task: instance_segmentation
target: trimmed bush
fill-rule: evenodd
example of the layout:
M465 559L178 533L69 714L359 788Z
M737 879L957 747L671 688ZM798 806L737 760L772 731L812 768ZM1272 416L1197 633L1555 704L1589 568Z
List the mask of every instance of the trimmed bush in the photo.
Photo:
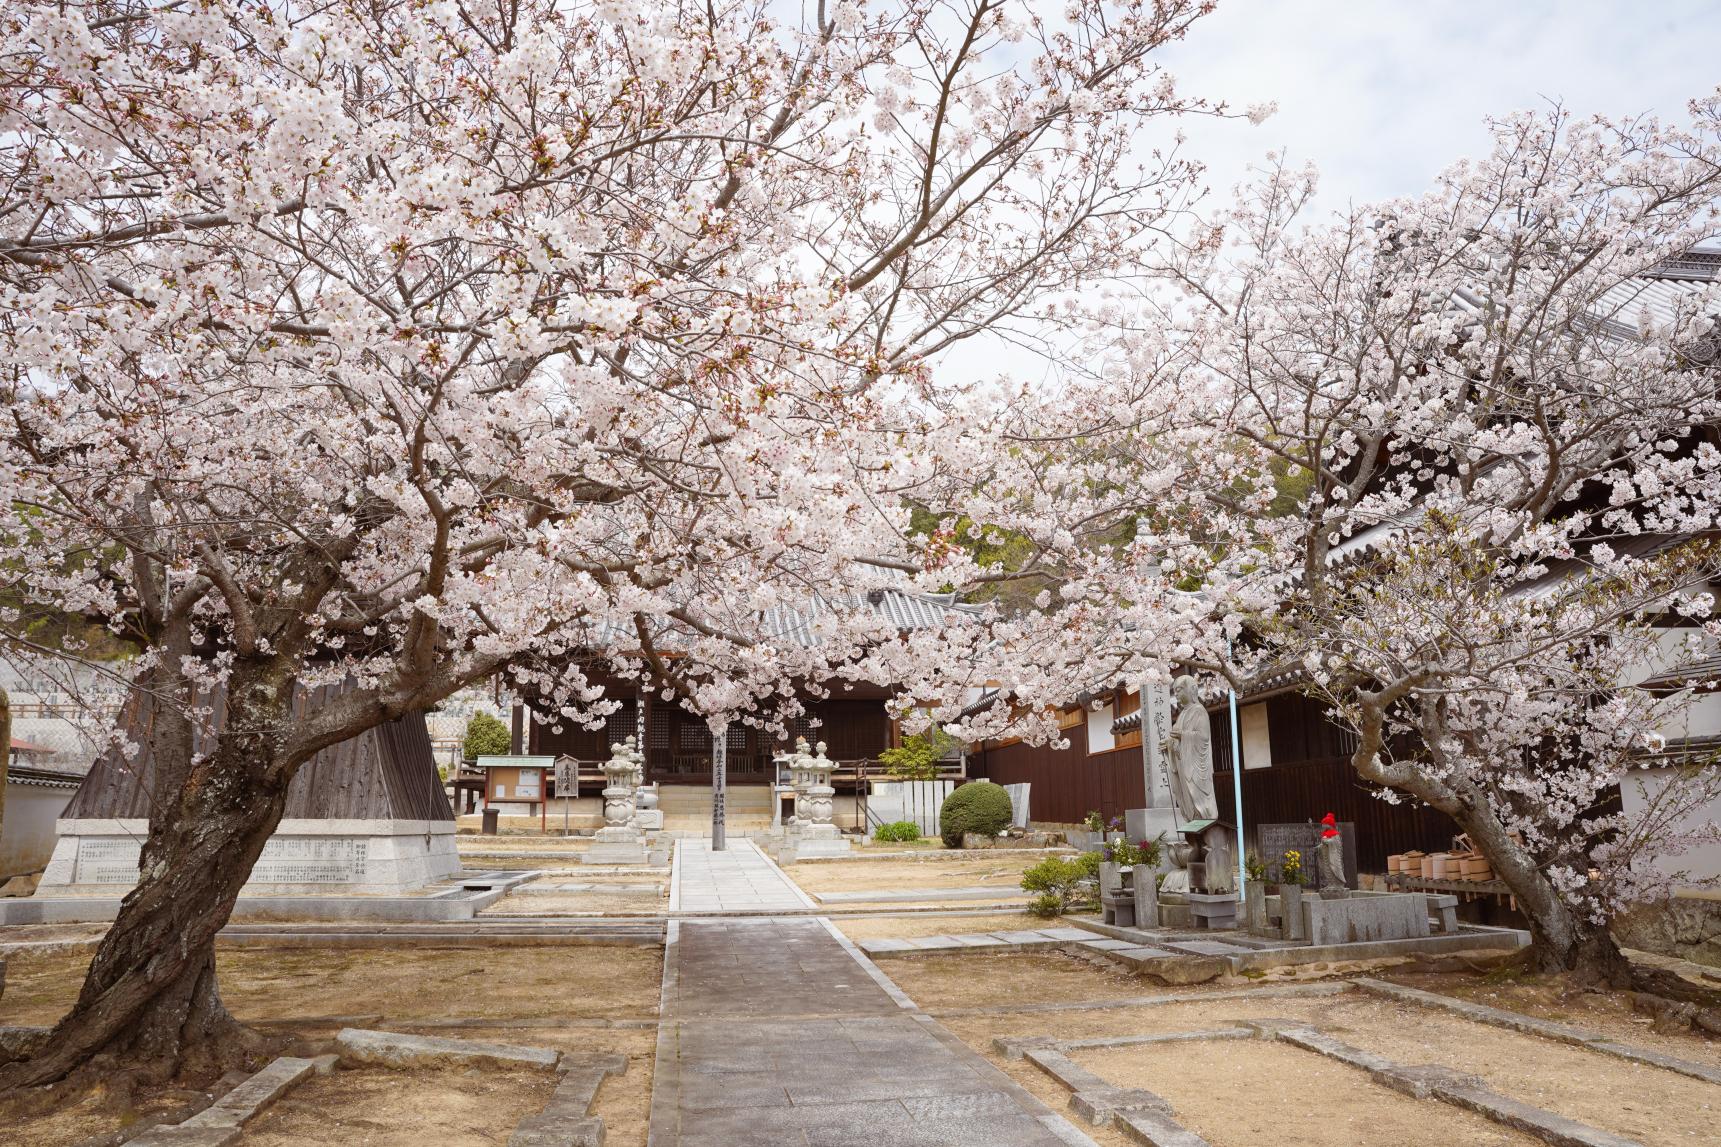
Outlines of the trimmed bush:
M1091 880L1097 864L1091 865L1082 860L1049 857L1026 869L1020 884L1025 891L1040 893L1028 907L1028 911L1037 916L1052 917L1067 912L1074 904L1091 899L1083 884ZM1087 853L1084 857L1098 854Z
M921 835L918 824L908 821L898 821L877 826L874 832L874 839L881 842L908 842L917 841Z
M939 824L941 838L947 848L961 848L964 833L994 836L1012 823L1012 807L1008 792L1002 787L985 780L959 786L947 797L940 811Z

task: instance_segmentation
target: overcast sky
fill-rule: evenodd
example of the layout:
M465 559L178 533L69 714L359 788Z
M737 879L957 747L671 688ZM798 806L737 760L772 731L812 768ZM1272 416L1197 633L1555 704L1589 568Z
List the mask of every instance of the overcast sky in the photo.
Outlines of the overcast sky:
M1557 97L1579 112L1615 115L1652 111L1667 119L1684 118L1686 101L1721 86L1721 2L1706 0L1420 0L1220 0L1217 12L1197 22L1188 39L1163 56L1186 92L1224 99L1240 109L1258 101L1277 100L1279 113L1258 128L1242 122L1189 124L1190 154L1209 163L1212 190L1227 197L1250 163L1272 148L1288 148L1293 161L1313 160L1322 172L1322 203L1332 207L1422 191L1449 161L1485 151L1484 115L1540 106Z

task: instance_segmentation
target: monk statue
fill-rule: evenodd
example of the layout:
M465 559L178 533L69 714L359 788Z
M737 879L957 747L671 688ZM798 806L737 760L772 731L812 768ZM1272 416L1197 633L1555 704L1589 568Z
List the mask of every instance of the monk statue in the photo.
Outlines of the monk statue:
M1181 823L1217 819L1218 813L1214 789L1210 718L1199 697L1198 684L1192 676L1182 675L1173 682L1173 693L1180 710L1165 743L1165 757L1172 765L1171 786L1173 803Z

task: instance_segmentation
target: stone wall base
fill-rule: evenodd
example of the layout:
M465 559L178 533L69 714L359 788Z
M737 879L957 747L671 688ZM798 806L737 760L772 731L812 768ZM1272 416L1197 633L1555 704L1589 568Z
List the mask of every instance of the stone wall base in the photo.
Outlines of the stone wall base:
M1665 901L1636 907L1615 921L1614 930L1617 939L1626 946L1721 968L1721 898L1676 896Z
M294 893L403 893L451 877L461 870L452 821L283 819L267 844L243 892L248 895ZM39 896L84 893L120 894L136 883L140 850L149 830L144 819L62 819L57 822L58 839L39 888Z

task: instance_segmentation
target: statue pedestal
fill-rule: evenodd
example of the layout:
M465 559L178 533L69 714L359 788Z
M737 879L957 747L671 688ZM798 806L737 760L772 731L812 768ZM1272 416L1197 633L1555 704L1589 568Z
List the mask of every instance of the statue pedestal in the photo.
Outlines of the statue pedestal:
M1208 929L1235 929L1238 925L1238 896L1233 893L1212 894L1190 893L1187 897L1192 927Z

